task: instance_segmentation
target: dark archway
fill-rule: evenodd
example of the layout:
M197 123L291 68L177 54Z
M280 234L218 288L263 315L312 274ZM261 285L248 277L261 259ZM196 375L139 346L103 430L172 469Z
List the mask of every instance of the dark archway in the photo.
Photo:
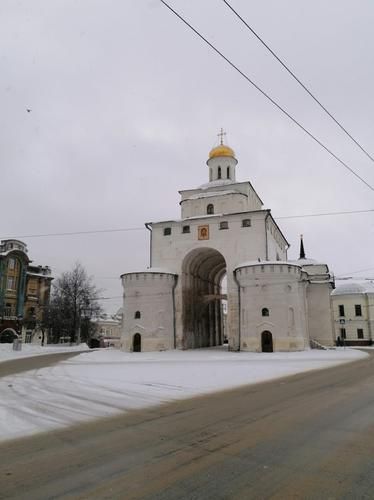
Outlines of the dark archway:
M0 343L13 343L14 340L19 338L19 336L14 329L10 328L5 328L0 334Z
M135 333L133 337L133 352L141 352L141 336L139 333Z
M183 262L183 275L182 279L183 295L183 336L182 343L184 348L196 348L222 345L224 340L222 301L228 298L222 291L222 281L226 273L226 263L222 254L213 248L198 248L188 253Z
M271 332L267 331L265 331L261 333L261 338L262 352L273 352L273 338Z

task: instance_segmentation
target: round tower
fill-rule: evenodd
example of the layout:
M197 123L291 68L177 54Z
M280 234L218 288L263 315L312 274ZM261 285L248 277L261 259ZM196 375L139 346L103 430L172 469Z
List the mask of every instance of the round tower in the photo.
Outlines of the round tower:
M177 275L162 270L150 269L146 271L126 273L121 276L123 291L123 323L121 339L121 348L126 351L131 352L171 350L175 348L175 336L174 317L175 313L174 292L177 281Z
M235 272L236 278L240 286L240 308L241 312L240 339L241 349L255 352L296 351L304 350L309 348L309 342L306 301L306 274L302 270L301 266L282 261L247 263L237 268Z

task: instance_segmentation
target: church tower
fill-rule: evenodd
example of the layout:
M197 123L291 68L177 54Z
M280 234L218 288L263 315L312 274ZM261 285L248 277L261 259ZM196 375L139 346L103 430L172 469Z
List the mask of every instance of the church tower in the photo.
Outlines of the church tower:
M206 161L209 169L209 182L223 181L236 182L236 174L235 169L238 162L236 160L234 151L229 147L223 143L223 136L226 135L221 128L221 132L217 135L220 137L220 144L212 149L209 154L209 159Z

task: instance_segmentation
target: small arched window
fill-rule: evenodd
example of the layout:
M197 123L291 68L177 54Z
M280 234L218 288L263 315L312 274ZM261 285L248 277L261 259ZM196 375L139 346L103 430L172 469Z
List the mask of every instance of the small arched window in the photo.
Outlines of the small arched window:
M219 165L218 170L218 177L217 175L218 179L220 179L222 178L221 168Z
M136 311L135 314L135 319L140 319L141 318L141 314L140 311Z
M209 215L214 214L214 205L212 204L208 204L207 209L207 214Z
M262 316L264 317L268 317L269 315L269 309L267 308L263 308L262 311Z
M230 168L228 165L227 170L226 176L228 180L230 177Z

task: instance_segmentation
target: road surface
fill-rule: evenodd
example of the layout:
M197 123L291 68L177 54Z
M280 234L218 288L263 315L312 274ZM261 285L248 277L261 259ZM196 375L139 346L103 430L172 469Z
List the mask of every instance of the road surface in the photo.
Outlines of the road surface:
M32 437L3 443L0 447L0 498L38 499L178 499L374 499L374 357L335 368L307 373L222 393L186 400Z
M9 360L0 362L0 378L18 373L41 368L51 366L59 362L87 351L76 351L61 353L57 353L45 354L37 356L33 356L22 358Z

